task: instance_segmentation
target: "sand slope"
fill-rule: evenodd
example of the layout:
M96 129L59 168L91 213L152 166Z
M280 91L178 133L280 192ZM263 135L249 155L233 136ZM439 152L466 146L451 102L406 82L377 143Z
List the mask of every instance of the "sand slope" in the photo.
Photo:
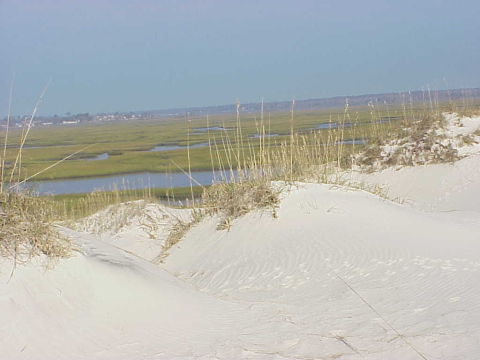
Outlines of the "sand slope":
M422 211L433 212L468 211L480 212L480 202L474 199L480 199L480 156L474 155L460 160L453 164L436 164L402 168L398 169L388 169L368 175L362 174L352 174L354 182L375 185L383 185L388 191L388 196L404 201L406 205Z
M1 310L0 345L4 359L151 359L192 358L306 359L310 358L379 359L416 359L421 358L383 319L387 321L428 359L480 359L480 270L479 221L465 223L446 214L429 214L383 200L365 192L331 188L325 185L302 185L285 195L275 220L267 213L252 213L236 221L230 231L215 231L216 219L208 219L192 230L167 259L163 269L86 235L64 230L75 239L81 250L77 255L61 262L51 271L32 265L19 267L9 283L10 264L3 260L0 287ZM375 309L377 314L343 282L348 284Z
M245 319L243 313L249 308L244 305L227 302L199 293L161 268L111 246L72 231L63 231L73 237L80 248L80 253L70 259L62 261L52 270L46 270L33 264L18 267L9 283L7 283L12 264L3 260L0 287L0 345L1 359L171 359L174 354L181 358L195 357L211 353L212 347L226 341L225 334L233 335L231 321L238 325L237 331L253 326L253 319ZM223 314L229 314L227 322Z
M250 356L257 355L262 359L275 353L284 358L332 358L405 359L420 358L378 315L385 319L429 359L480 359L480 288L480 248L479 244L480 222L464 225L442 215L427 214L397 205L360 191L332 190L322 185L304 185L287 196L280 207L278 220L264 215L250 214L236 222L229 232L211 233L212 223L206 222L192 231L182 245L167 260L166 268L197 288L201 292L237 302L247 302L264 313L269 319L263 326L241 336L238 340ZM347 283L365 299L378 313L367 306L343 281Z

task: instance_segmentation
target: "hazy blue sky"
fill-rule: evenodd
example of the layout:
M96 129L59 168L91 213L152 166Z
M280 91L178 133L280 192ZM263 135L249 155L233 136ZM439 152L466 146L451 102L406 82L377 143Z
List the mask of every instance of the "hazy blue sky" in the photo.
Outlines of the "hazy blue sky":
M8 96L12 74L16 73L12 111L16 115L30 114L46 81L53 79L41 107L41 114L143 110L233 103L237 97L243 102L258 102L263 95L266 101L314 98L371 93L415 90L428 86L440 89L451 88L480 87L480 0L409 0L397 1L351 0L294 0L236 0L156 0L0 0L0 118L7 114Z

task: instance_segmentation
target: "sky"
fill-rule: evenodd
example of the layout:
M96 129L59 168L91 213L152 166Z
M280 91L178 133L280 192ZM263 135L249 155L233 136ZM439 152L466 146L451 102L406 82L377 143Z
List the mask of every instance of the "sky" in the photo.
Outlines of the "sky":
M242 103L268 101L317 98L415 90L480 87L480 0L383 0L236 0L0 0L0 118L7 116L10 90L13 82L11 109L12 115L23 115L31 113L45 85L51 80L38 114L43 115L134 111L231 104L238 98Z

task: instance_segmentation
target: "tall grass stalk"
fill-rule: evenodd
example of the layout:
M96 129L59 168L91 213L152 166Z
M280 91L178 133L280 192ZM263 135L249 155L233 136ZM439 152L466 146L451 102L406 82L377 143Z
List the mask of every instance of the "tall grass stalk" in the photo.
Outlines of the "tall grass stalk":
M188 168L188 172L190 184L191 194L191 199L193 204L195 204L195 199L193 191L193 185L192 178L190 154L190 140L191 124L191 120L189 116L188 121L187 141L187 148Z
M13 182L13 178L17 165L21 164L21 160L22 152L24 145L28 136L33 123L33 120L38 109L43 100L43 98L49 85L51 81L51 79L46 85L43 90L40 96L27 124L23 129L25 130L21 138L20 147L17 154L15 161L13 165L11 174L9 182ZM19 180L20 178L20 171L19 169Z
M17 188L28 181L48 170L54 167L67 160L75 155L84 151L91 147L95 146L97 144L92 144L71 154L60 160L51 165L36 173L35 174L23 179L23 180L19 181L12 185L11 184L12 189L13 187L17 187Z
M5 137L4 143L3 156L1 162L1 167L0 188L0 193L3 193L4 180L5 172L5 165L6 153L8 141L8 137L10 124L11 106L13 92L13 88L15 76L15 72L12 76L12 80L10 88L8 106Z
M292 100L290 118L290 179L289 179L291 183L293 180L293 160L295 147L295 143L294 122L294 114L295 100Z

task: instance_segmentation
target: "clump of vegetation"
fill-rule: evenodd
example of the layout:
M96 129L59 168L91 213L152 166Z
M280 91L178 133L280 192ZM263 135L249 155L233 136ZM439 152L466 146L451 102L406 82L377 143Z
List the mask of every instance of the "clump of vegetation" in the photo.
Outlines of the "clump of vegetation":
M460 159L458 151L455 147L452 139L447 139L444 133L445 120L439 112L433 112L426 110L418 116L405 117L403 127L390 132L382 137L377 137L370 140L370 144L356 156L356 163L361 166L363 170L370 171L391 166L408 166L421 165L446 162L453 162Z
M376 160L379 159L382 151L381 145L377 142L371 142L373 143L367 145L361 154L357 158L357 164L358 164L364 167L372 167L375 163Z
M193 209L189 220L187 221L183 220L179 217L176 218L170 229L168 236L164 242L161 253L157 257L153 262L157 264L161 263L166 256L168 256L168 250L182 239L189 230L203 219L205 212L200 209Z
M18 262L26 262L30 260L35 256L43 254L51 258L65 258L70 254L72 247L70 241L54 230L49 222L52 214L48 205L44 200L24 193L12 191L4 191L0 193L0 255L6 257L13 258Z
M478 130L472 134L464 135L458 135L457 138L458 138L460 143L463 145L469 146L477 143L473 135L479 136L477 135L479 134L475 133L480 131Z
M271 210L274 217L276 217L275 209L279 202L279 190L275 190L270 181L258 179L256 180L253 179L236 182L228 183L219 183L214 185L203 194L203 203L205 207L210 214L219 214L221 219L218 229L228 229L233 219L240 217L253 210L260 209L267 209Z
M48 86L48 83L38 101L28 122L25 123L20 140L19 148L13 165L6 161L9 130L10 110L7 118L5 138L3 146L3 153L0 157L0 166L1 170L0 181L0 256L14 258L16 264L30 261L33 257L44 254L50 259L67 257L72 250L71 241L57 232L51 225L52 218L55 212L51 202L33 196L24 190L20 190L20 180L14 180L17 174L19 179L21 172L22 153L25 142L33 123L33 119ZM12 87L10 93L10 103L12 94Z

